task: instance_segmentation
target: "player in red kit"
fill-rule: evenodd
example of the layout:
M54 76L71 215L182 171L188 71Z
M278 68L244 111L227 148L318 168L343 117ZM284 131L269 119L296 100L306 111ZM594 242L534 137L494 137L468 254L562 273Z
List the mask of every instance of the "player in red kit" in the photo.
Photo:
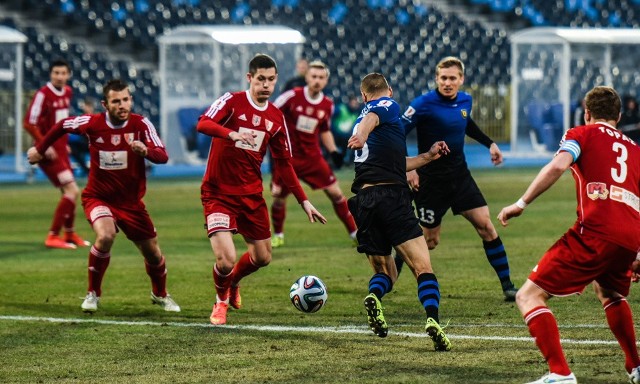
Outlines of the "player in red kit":
M277 69L275 61L267 55L258 54L250 61L247 76L249 90L225 94L213 103L201 117L197 125L197 131L213 137L201 189L201 198L203 206L207 232L216 260L212 271L217 295L210 318L211 323L215 325L226 324L228 305L238 309L242 306L238 283L242 278L269 264L271 260L270 226L267 206L262 194L261 164L269 145L274 167L300 204L311 222L319 221L324 224L326 220L307 199L290 163L291 155L290 142L282 112L268 102L277 81ZM236 251L232 237L236 233L241 233L249 249L236 261Z
M543 256L515 297L516 303L538 347L549 365L549 374L534 383L576 383L576 377L570 370L562 350L557 323L546 302L552 297L580 294L588 284L593 283L596 295L602 304L609 327L625 354L625 367L631 383L640 383L640 364L631 309L626 300L630 287L632 272L638 272L640 251L640 147L616 128L620 115L621 102L617 93L610 87L598 86L585 95L585 126L578 126L567 131L553 160L542 169L523 195L516 203L502 209L497 218L503 226L507 226L507 220L521 215L527 205L553 185L569 167L575 180L578 205L576 223Z
M75 181L68 154L66 135L55 142L47 151L43 160L39 163L39 167L55 187L60 189L62 196L58 204L44 246L51 248L71 249L91 245L74 232L75 210L76 204L80 191ZM71 71L67 62L62 60L55 60L50 65L50 81L36 92L27 110L23 123L24 128L34 138L34 144L41 142L45 134L59 121L69 116L69 111L72 94L71 88L67 85ZM60 233L64 226L64 238L60 237Z
M333 172L323 157L319 142L320 140L331 156L335 166L339 168L343 161L343 155L338 152L330 126L334 108L333 102L322 92L327 84L329 76L329 71L325 64L319 61L311 61L305 76L307 85L289 90L278 97L273 104L284 113L291 143L293 157L291 161L297 177L305 182L314 189L322 189L331 200L336 213L345 226L352 240L355 241L357 227L348 207L346 199ZM271 208L271 217L275 231L272 240L272 247L279 247L284 245L284 223L286 215L286 199L290 191L283 182L278 172L274 169L271 185L273 200Z
M151 300L166 311L179 312L180 308L166 291L167 272L164 257L158 245L156 230L142 200L146 190L145 158L154 163L167 163L168 155L152 123L146 117L131 113L132 98L127 84L117 79L104 84L102 105L107 112L68 118L56 124L37 146L29 149L28 157L31 164L40 161L51 144L67 133L84 135L88 138L91 164L87 184L81 196L85 214L96 234L96 240L89 253L88 270L88 292L81 306L84 312L96 312L100 300L102 280L110 261L110 252L117 233L120 229L134 243L144 257L146 270L152 282Z

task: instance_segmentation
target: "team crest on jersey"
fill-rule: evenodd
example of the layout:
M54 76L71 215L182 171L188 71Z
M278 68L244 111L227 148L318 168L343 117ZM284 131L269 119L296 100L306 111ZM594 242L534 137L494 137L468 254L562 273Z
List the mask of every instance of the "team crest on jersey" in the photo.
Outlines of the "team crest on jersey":
M318 110L318 114L317 112L318 119L323 119L323 118L325 115L325 111L323 110Z
M261 117L257 115L254 114L252 118L252 123L255 127L256 126L260 125L261 119Z
M116 145L116 146L120 144L121 140L121 135L117 134L119 135L111 135L111 144Z
M586 191L587 195L590 199L595 200L600 199L604 200L608 197L609 192L605 183L599 182L591 182L586 185Z
M465 119L467 118L468 114L466 109L462 109L460 110L462 118Z
M265 124L267 131L269 131L270 132L273 126L273 122L267 119L265 119Z
M305 113L307 115L312 116L314 111L314 108L312 107L307 107Z
M135 136L134 133L125 133L124 136L125 141L127 144L131 144L134 140Z

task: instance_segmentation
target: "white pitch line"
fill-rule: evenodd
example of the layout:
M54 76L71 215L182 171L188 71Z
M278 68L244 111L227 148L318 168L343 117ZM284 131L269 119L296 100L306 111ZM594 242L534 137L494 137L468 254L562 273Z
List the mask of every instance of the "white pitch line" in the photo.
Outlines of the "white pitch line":
M98 319L68 318L61 318L26 316L0 316L0 320L22 322L78 323L83 323L107 325L146 326L161 326L184 327L248 330L257 331L282 332L323 333L372 334L368 328L356 326L322 327L303 327L268 325L232 325L214 326L210 324L202 323L165 322L143 321L129 321ZM454 334L448 333L449 339L496 341L518 341L533 342L532 337L483 336ZM617 345L617 342L612 340L587 340L563 339L560 341L565 344L600 345ZM423 338L430 337L425 333L394 332L390 332L389 336L396 336Z

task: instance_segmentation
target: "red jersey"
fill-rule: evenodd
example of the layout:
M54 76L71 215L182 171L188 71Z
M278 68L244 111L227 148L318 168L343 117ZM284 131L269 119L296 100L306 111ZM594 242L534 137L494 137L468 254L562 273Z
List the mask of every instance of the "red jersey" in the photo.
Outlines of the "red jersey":
M61 90L56 89L50 81L47 84L38 90L31 101L24 119L24 125L37 126L42 136L45 136L50 129L58 122L65 118L69 117L70 112L70 104L72 96L72 89L67 85ZM67 137L65 136L57 140L53 145L58 154L66 154Z
M640 251L640 148L632 140L610 125L603 123L593 125L581 126L568 130L558 151L567 151L573 156L574 162L571 166L572 173L575 180L578 205L577 210L577 221L574 227L576 231L606 240L634 251Z
M330 130L330 123L334 108L333 102L326 96L322 92L313 100L309 94L307 87L298 87L285 92L274 101L274 105L282 111L285 117L289 133L292 143L292 150L294 158L304 158L322 156L322 153L319 142L319 133Z
M269 102L263 107L257 106L252 100L248 91L231 93L227 92L213 103L201 118L201 120L209 119L231 130L238 132L250 132L254 135L255 147L251 147L242 143L216 137L212 139L206 170L203 178L202 187L203 191L233 195L244 195L261 193L263 189L261 170L261 166L268 144L273 158L286 159L291 158L290 142L282 112Z
M116 205L123 203L136 202L142 199L146 191L145 158L132 151L130 143L136 140L142 141L147 147L148 153L146 158L156 163L165 163L168 159L167 154L153 124L146 118L137 114L130 114L130 118L118 127L109 120L107 113L101 113L92 115L84 115L65 119L54 127L54 137L66 133L84 134L88 139L91 164L87 184L82 193L82 197L92 197ZM41 154L50 140L48 135L43 142L36 147Z

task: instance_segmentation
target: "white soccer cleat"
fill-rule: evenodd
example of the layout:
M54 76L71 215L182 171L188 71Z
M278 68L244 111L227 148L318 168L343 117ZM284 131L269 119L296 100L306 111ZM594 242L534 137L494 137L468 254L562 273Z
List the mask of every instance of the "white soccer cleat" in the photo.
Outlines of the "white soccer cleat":
M170 312L180 312L181 310L179 306L172 298L168 293L165 297L161 297L155 296L152 291L151 296L151 300L153 304L160 305L165 311Z
M96 295L95 291L91 291L89 292L88 292L82 304L81 305L83 312L92 313L97 311L98 305L100 298Z
M574 374L570 373L569 375L561 375L554 373L548 373L538 380L530 382L526 384L577 384L577 380Z
M640 384L640 366L633 369L632 370L630 374L629 372L629 383L634 384Z

